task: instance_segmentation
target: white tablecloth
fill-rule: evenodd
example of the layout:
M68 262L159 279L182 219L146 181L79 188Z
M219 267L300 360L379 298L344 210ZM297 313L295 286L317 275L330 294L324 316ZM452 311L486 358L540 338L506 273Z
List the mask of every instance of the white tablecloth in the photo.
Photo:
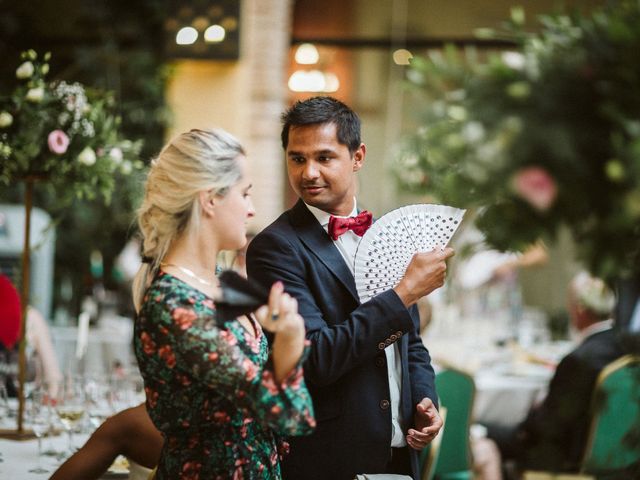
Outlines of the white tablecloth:
M474 377L476 388L476 395L474 403L473 418L474 422L504 425L515 425L525 418L526 414L534 403L544 397L552 371L545 374L519 374L488 370L479 372Z
M0 439L0 478L10 480L41 480L48 479L63 461L53 456L42 455L41 460L41 466L49 472L45 473L32 473L28 471L37 465L37 440L16 441ZM108 472L101 478L105 479L113 479L146 480L150 471L139 465L130 462L129 472L123 470ZM52 437L43 440L43 450L51 448L58 450L66 450L68 438L65 434ZM88 438L88 434L74 434L74 445L79 448Z
M522 421L533 404L544 397L554 370L552 363L557 360L569 350L571 345L566 343L532 346L529 351L515 345L498 347L489 338L475 337L445 338L425 337L424 341L431 354L436 368L455 368L469 373L474 379L476 390L472 422L506 425L514 425ZM533 357L542 357L548 359L549 365L530 362Z

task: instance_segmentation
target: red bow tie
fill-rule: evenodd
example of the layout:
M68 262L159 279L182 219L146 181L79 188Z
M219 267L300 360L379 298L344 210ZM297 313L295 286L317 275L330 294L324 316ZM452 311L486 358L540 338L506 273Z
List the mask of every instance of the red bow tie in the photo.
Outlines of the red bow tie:
M357 236L363 236L364 234L372 224L372 214L368 211L364 210L354 217L343 218L331 216L329 220L328 228L328 232L330 236L334 241L338 239L338 237L349 230L352 230Z

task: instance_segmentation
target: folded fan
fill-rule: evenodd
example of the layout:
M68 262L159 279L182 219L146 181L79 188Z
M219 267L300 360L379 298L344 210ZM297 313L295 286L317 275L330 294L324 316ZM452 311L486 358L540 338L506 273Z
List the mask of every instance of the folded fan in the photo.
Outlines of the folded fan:
M268 302L269 291L254 282L248 280L234 271L230 270L224 270L218 277L220 282L221 292L221 297L214 301L216 308L217 317L220 322L228 321L243 315L247 315Z
M465 210L444 205L426 204L417 204L402 207L385 214L372 225L359 242L354 261L354 274L358 295L363 303L379 293L396 286L403 276L413 255L418 252L428 252L438 247L444 248L449 242L462 220Z

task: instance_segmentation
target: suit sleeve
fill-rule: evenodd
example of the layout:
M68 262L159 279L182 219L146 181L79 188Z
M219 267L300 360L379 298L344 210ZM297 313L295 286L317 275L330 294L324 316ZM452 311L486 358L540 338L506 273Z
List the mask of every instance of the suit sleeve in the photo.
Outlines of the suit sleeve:
M300 313L304 319L307 332L307 338L311 340L311 352L305 364L305 377L309 383L318 386L324 386L334 383L354 368L371 359L380 351L379 344L397 332L408 333L414 329L413 321L407 309L393 290L386 291L367 302L356 307L346 319L328 324L314 298L314 288L322 288L307 281L307 269L315 266L306 264L298 250L292 246L289 240L278 232L268 231L263 232L252 241L247 252L247 268L249 276L265 286L269 286L279 280L284 283L286 291L297 299Z
M419 315L417 307L413 306L411 309L411 313L414 319L414 327L409 331L408 352L408 360L411 383L411 388L412 400L414 408L416 404L426 397L431 399L437 408L438 406L438 400L435 388L435 374L431 363L431 359L419 333Z

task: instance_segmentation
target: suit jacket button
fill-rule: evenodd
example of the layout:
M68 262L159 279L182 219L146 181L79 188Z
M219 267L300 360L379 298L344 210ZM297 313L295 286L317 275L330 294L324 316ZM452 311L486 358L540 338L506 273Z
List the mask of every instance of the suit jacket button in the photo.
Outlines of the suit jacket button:
M399 338L396 334L392 334L390 337L390 340L394 342Z
M386 346L384 342L380 342L378 345L378 347L380 350L384 350Z
M393 342L388 338L387 338L384 343L387 346L391 345Z
M385 399L380 401L379 405L382 410L387 410L390 406L390 401Z
M402 331L398 331L397 330L396 335L398 338L402 336L403 334L403 332Z
M375 360L375 365L379 367L383 367L385 365L385 361L384 357L380 356L377 356Z

